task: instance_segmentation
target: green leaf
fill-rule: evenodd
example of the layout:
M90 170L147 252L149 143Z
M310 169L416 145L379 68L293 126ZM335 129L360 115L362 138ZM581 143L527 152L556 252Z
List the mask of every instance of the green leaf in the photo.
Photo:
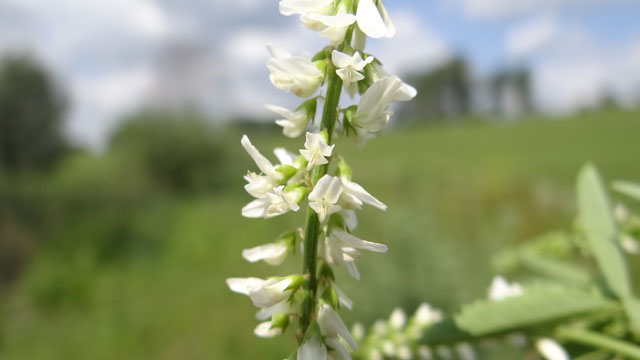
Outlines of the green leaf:
M569 327L559 327L556 331L556 336L561 340L568 341L585 345L598 349L609 351L622 357L625 359L640 359L640 348L636 345L614 338L603 335L599 333L579 328Z
M578 285L583 285L591 283L591 277L587 271L570 263L561 261L551 258L538 255L530 251L523 251L518 254L518 259L524 267L541 275Z
M613 185L613 189L618 192L622 194L637 199L635 200L640 200L640 184L626 181L616 181Z
M524 327L539 325L577 315L601 310L611 305L610 301L597 294L592 293L577 289L547 284L539 284L524 288L523 295L506 299L501 301L483 300L465 306L455 318L457 324L461 329L478 336L513 330Z
M418 343L422 344L432 346L462 342L466 342L474 340L474 336L467 332L457 327L453 318L449 317L445 317L445 318L429 327L422 332L422 336Z
M587 165L581 171L578 180L578 196L579 220L587 239L588 244L595 257L599 267L611 290L623 300L627 313L635 332L640 332L640 312L636 310L638 301L634 297L630 277L625 258L618 241L618 233L612 213L611 206L601 179L596 169L592 165Z

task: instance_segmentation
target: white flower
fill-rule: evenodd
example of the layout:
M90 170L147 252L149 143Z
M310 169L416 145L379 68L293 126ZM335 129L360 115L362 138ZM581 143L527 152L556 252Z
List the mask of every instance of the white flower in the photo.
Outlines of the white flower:
M551 339L547 338L541 338L536 343L536 347L539 353L547 360L569 360L570 358L564 348L555 341Z
M291 210L295 212L299 210L299 206L297 202L299 196L297 192L284 192L284 186L279 186L274 188L263 197L255 200L251 202L242 208L242 216L249 218L263 218L267 219L281 215Z
M356 51L352 57L344 53L334 50L332 53L332 62L338 69L337 74L342 80L345 88L349 94L353 97L357 88L356 83L366 77L361 73L366 65L372 62L374 58L370 56L363 60L359 52Z
M298 156L282 147L279 147L274 149L274 153L275 155L282 165L287 165L292 166L297 168L299 166L298 165L295 160L296 160Z
M412 94L407 94L403 89L403 81L394 76L389 76L376 81L365 93L360 100L354 120L354 124L370 132L378 132L384 127L389 120L392 113L388 109L392 101L406 101L410 100Z
M325 345L315 336L311 336L302 346L298 348L297 355L297 360L327 360L327 350Z
M369 75L371 77L371 81L375 83L375 82L384 78L392 75L387 72L379 62L373 62L371 63ZM417 94L417 90L409 84L402 82L398 96L399 98L395 101L408 101L414 98Z
M288 16L296 14L301 15L301 19L304 25L313 30L321 30L321 25L308 18L308 14L330 15L334 10L334 0L281 0L279 6L279 8L282 15Z
M276 266L282 264L287 257L288 249L286 245L282 243L272 243L248 249L243 250L242 254L243 258L252 263L254 263L263 260L268 264Z
M289 301L285 300L272 306L263 308L259 310L256 314L256 318L263 321L270 319L273 315L283 313L287 313L294 312L295 310L292 304Z
M340 304L350 310L354 309L353 308L353 302L335 283L331 285L338 295L338 297Z
M506 279L501 276L497 276L493 278L488 294L489 299L496 301L501 301L505 300L509 298L516 297L522 295L523 290L520 284L516 283L509 284Z
M352 360L349 352L338 338L332 337L327 337L325 340L326 345L328 345L331 349L328 354L332 360Z
M284 135L290 138L295 138L301 135L304 131L309 121L309 117L305 109L301 109L294 112L283 107L271 105L267 105L266 108L271 111L283 117L283 119L276 120L276 124L282 127Z
M344 41L349 26L356 22L356 16L344 13L335 15L323 15L315 13L303 14L301 18L305 24L313 23L315 28L321 30L319 34L323 37L328 38L333 46L337 46Z
M243 135L241 142L242 145L264 175L259 175L250 171L244 178L249 183L245 185L245 190L251 195L257 198L264 198L283 178L282 174L276 171L272 163L257 150L246 135Z
M282 280L274 279L274 278L266 280L255 278L231 278L226 281L228 286L232 291L246 295L248 295L256 307L263 308L271 307L289 298L292 292L292 289L285 290L291 285L292 281L289 277Z
M270 201L270 204L266 211L265 218L269 218L277 216L285 213L291 210L295 212L299 210L299 207L296 201L296 193L284 192L284 186L278 186L271 192L267 194Z
M292 56L288 53L280 49L275 48L271 45L267 45L268 49L273 56L267 63L267 67L270 72L270 79L273 85L278 89L285 91L290 91L297 96L305 98L310 97L318 89L322 82L324 75L309 58L298 56Z
M377 7L374 3L374 0L360 0L356 14L358 26L365 34L372 38L391 37L395 36L396 29L387 12L382 0L379 0Z
M360 254L359 249L383 253L389 248L385 245L367 241L358 238L344 231L334 228L331 232L330 236L325 239L325 253L326 259L329 263L343 265L346 267L352 277L359 279L359 273L355 264L355 260Z
M331 306L325 304L318 310L318 322L322 335L335 338L339 336L347 342L352 349L357 349L357 344L344 323L340 317Z
M272 338L281 334L282 334L282 328L272 328L272 323L271 321L267 321L259 324L254 330L254 334L259 337L264 338Z
M358 222L357 216L355 210L352 210L342 209L339 213L341 217L342 217L347 228L351 231L355 230L357 228Z
M333 149L335 145L329 146L321 133L311 133L307 132L306 136L305 149L300 150L300 154L308 161L307 170L311 170L312 166L327 164L329 161L325 158L331 156Z
M413 320L416 324L422 327L435 323L442 321L443 315L441 311L433 308L430 304L422 303L414 315Z
M324 175L317 183L308 197L309 201L309 205L317 214L321 223L325 222L331 214L336 213L342 209L339 205L336 204L343 190L341 182L339 178L328 175Z
M366 203L383 211L387 209L387 206L367 192L362 186L354 182L352 182L345 177L340 177L344 189L340 199L340 205L345 209L361 209L363 204Z
M396 307L390 316L389 322L392 328L396 330L401 330L406 324L407 318L405 312L401 309Z

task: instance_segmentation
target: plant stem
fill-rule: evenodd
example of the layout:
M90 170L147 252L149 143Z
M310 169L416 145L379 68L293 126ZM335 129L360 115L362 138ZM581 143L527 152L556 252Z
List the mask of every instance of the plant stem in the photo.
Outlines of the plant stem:
M318 240L321 230L321 226L317 214L309 207L307 211L305 230L303 268L303 274L308 277L305 289L306 296L304 298L302 308L301 329L303 334L305 333L310 324L315 312L315 301L317 290L317 260ZM327 131L328 137L328 144L332 144L332 135L334 131L338 116L338 109L342 88L342 81L336 73L336 69L330 61L327 67L328 79L327 91L324 106L321 125L321 129ZM317 166L312 170L311 175L312 185L315 186L319 179L327 173L329 163L321 166Z
M632 344L602 335L601 334L582 329L567 327L559 327L556 331L556 335L560 339L594 347L600 349L605 350L630 359L640 359L640 347L636 346Z

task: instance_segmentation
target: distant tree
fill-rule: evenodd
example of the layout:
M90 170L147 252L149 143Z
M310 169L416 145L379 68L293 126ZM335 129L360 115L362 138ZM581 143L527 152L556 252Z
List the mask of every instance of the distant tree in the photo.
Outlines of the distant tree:
M48 72L37 62L31 57L24 55L11 55L4 58L0 64L0 166L11 172L28 169L46 169L63 153L66 146L61 127L66 106L66 101Z
M469 74L469 67L466 59L461 56L457 56L438 67L426 73L410 77L409 82L419 91L415 100L408 103L401 109L404 118L413 119L437 119L467 115L471 110L471 102L472 86Z
M122 127L116 131L111 140L110 151L119 151L124 152L135 160L156 184L170 191L205 191L218 189L226 179L222 164L224 157L224 152L218 138L210 122L203 116L193 113L153 111L148 111L133 116L125 120Z
M491 93L493 101L493 108L496 113L505 116L519 116L529 112L533 111L533 105L531 93L530 77L530 71L525 68L518 68L514 69L509 69L497 72L493 77L491 83Z

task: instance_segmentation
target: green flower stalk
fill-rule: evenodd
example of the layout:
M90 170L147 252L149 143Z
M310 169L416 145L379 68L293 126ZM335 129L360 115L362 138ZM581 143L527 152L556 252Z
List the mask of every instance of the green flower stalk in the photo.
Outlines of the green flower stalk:
M243 257L250 262L262 261L275 266L282 264L290 254L301 247L303 261L301 274L266 279L250 278L231 278L226 281L232 291L248 295L259 311L256 317L262 321L253 332L259 337L274 337L291 328L299 347L289 357L300 359L351 359L348 347L355 350L358 346L337 312L342 306L351 309L353 303L336 284L332 266L344 266L355 280L361 277L354 262L362 250L385 253L388 246L357 238L353 233L357 225L356 211L366 204L386 211L385 205L352 180L351 167L343 160L336 166L331 161L337 156L334 140L338 136L354 137L361 142L371 138L384 127L391 117L390 106L393 101L408 101L417 95L415 89L383 70L379 60L365 52L366 37L393 37L395 29L382 0L281 0L279 6L283 16L299 15L303 24L328 39L329 44L312 58L293 55L272 45L267 45L272 57L267 64L272 85L306 100L295 111L270 104L267 108L282 117L275 122L287 137L296 138L305 133L305 144L298 156L280 147L273 151L279 162L276 166L256 148L245 135L240 142L260 170L245 175L247 193L256 198L242 209L242 215L251 218L269 218L297 211L306 206L306 219L303 230L287 232L274 242L243 251ZM344 104L349 99L342 99L343 88L352 100L357 92L361 95L358 103ZM320 128L312 133L309 128ZM316 114L320 107L323 114Z

